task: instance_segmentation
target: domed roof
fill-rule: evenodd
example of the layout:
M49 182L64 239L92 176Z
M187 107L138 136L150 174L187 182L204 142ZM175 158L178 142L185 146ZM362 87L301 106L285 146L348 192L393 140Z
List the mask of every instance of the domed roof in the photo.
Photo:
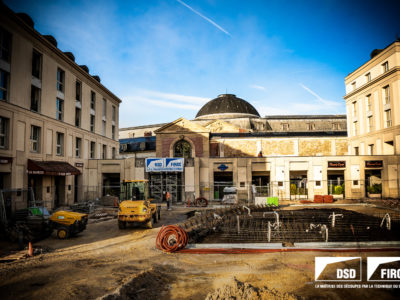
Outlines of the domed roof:
M199 111L196 116L196 119L200 118L203 119L226 118L251 117L261 117L257 111L251 104L244 100L235 96L237 95L229 94L221 94L216 98L206 103Z

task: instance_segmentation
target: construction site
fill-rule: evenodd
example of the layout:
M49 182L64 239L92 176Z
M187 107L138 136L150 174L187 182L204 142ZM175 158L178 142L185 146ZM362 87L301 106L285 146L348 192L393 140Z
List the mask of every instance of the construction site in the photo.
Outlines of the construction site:
M360 288L362 284L368 284L367 273L363 273L358 281L350 281L347 288L320 287L315 276L315 258L320 256L345 257L361 257L362 269L366 268L367 258L371 256L400 256L400 204L398 200L350 201L341 200L330 203L283 201L274 204L252 205L201 203L174 205L168 211L166 203L157 204L159 215L153 215L152 228L135 223L120 227L119 222L124 209L120 203L147 204L142 201L146 196L138 192L134 200L123 201L115 206L112 201L92 202L58 209L59 213L75 210L88 217L84 231L68 236L60 236L57 230L48 232L45 238L32 236L14 237L14 243L5 240L1 242L0 264L0 292L3 299L229 299L376 299L399 299L399 289L378 287Z

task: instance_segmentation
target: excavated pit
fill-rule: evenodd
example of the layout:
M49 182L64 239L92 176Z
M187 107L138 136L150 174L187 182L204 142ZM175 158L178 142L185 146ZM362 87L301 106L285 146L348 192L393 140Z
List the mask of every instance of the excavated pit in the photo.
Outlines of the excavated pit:
M273 209L269 207L253 207L228 211L213 218L204 217L201 221L203 225L190 232L190 243L202 244L257 243L280 243L284 246L291 246L295 243L328 242L375 242L400 241L400 213L385 213L372 216L344 209L315 209L283 210Z

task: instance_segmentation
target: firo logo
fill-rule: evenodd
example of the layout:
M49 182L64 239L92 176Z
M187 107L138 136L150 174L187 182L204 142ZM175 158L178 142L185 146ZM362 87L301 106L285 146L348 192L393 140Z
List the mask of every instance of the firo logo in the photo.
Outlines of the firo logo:
M315 281L361 281L361 257L315 257Z
M400 281L400 257L368 257L367 261L368 265L367 273L368 281Z

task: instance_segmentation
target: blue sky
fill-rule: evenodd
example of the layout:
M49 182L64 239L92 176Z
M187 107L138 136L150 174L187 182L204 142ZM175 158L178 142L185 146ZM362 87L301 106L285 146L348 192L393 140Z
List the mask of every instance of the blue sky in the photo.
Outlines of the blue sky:
M288 114L332 114L345 113L344 99L344 77L369 59L369 54L373 49L387 47L400 33L400 1L335 1L331 0L275 1L165 0L99 1L40 1L4 0L13 11L29 13L35 23L35 27L40 33L54 35L61 50L74 52L77 64L87 64L91 74L100 76L103 84L123 100L120 109L120 127L168 122L183 116L191 120L203 104L220 94L228 92L246 100L255 106L261 115Z

